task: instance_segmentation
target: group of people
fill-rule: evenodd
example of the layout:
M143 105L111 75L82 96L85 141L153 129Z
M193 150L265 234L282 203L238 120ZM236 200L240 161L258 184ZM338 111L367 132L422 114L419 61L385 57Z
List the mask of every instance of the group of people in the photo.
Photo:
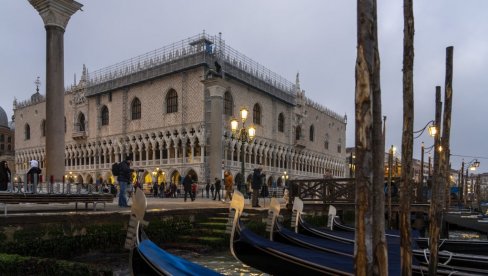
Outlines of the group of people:
M224 176L224 185L225 193L223 198L221 199L221 181L219 178L215 178L215 182L213 184L207 183L205 188L207 198L209 198L209 191L211 191L213 200L222 200L224 202L231 201L232 197L234 182L233 175L225 171ZM128 185L131 183L131 177L132 171L130 167L132 162L132 157L128 157L123 161L121 163L120 172L117 178L117 180L120 186L118 206L123 207L129 207L127 200L126 190ZM250 184L250 190L248 186L247 191L252 190L252 207L259 207L258 199L263 187L263 179L265 175L262 171L263 167L259 167L253 170L252 180ZM196 195L196 185L190 175L186 175L182 180L184 192L184 201L186 202L188 197L194 202ZM158 195L158 191L165 191L165 185L163 184L158 187L157 182L152 188L154 197ZM174 188L171 184L168 189L173 196L176 191L176 184L174 184ZM172 188L175 191L171 192Z
M12 174L8 166L7 160L6 162L5 160L0 162L0 191L13 191ZM30 166L31 166L28 172L27 171L27 176L26 183L30 184L35 183L40 183L40 179L41 171L38 161L34 160L30 160ZM26 189L24 186L24 192Z

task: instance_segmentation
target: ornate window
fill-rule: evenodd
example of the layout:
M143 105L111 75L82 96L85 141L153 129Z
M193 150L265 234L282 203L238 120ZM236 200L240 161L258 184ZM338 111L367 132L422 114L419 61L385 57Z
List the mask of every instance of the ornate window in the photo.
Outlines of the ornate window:
M278 131L280 132L284 132L284 119L285 121L283 113L280 113L278 117Z
M329 148L329 136L327 133L325 136L324 145L324 147L327 151Z
M315 126L311 125L309 131L309 140L313 142L314 140L314 127Z
M64 131L66 134L67 128L66 117L64 117Z
M101 110L101 125L104 126L109 125L109 112L108 107L104 105Z
M255 104L253 108L253 123L259 125L261 125L261 108L259 104Z
M141 104L140 100L136 97L137 98L134 98L131 104L131 120L136 120L141 119Z
M85 123L86 123L84 114L82 113L80 113L78 117L78 121L77 123L78 127L78 131L85 131Z
M46 120L42 120L41 125L41 137L45 137L46 135Z
M167 93L166 100L166 112L169 113L173 113L178 112L178 96L177 92L173 89L172 89Z
M297 141L300 140L301 134L301 128L302 127L298 126L296 128L295 134L295 138Z
M5 137L4 134L0 134L0 142L4 142L5 141Z
M30 126L29 124L25 124L24 131L24 139L26 140L30 140Z
M234 115L233 114L233 98L230 92L228 90L224 95L224 114L230 116Z
M341 153L342 149L342 142L341 138L339 138L337 148L337 152L340 153Z

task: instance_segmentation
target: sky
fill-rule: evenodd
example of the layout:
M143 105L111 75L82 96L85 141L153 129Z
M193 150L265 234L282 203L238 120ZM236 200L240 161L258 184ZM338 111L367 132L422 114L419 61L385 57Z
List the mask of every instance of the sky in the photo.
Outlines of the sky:
M357 38L357 9L355 0L233 0L192 0L180 1L158 0L78 0L84 7L70 18L64 37L65 85L73 84L75 73L78 81L84 64L90 72L103 68L201 33L216 35L221 32L226 44L292 82L299 71L301 87L307 97L339 114L347 115L346 147L354 147L354 115L355 69ZM414 130L420 130L434 117L435 87L440 85L444 96L446 47L454 46L453 73L453 101L450 143L451 147L451 167L459 170L463 160L467 163L477 158L481 165L477 172L488 172L488 123L488 95L485 90L488 86L488 19L488 0L430 0L414 2L415 37L414 84ZM46 37L43 22L37 11L25 0L3 0L0 10L0 105L11 118L14 98L26 101L35 91L35 81L38 75L41 81L40 93L45 95ZM401 151L402 121L403 0L378 0L378 30L381 70L382 112L387 118L385 147L396 146L398 156ZM433 144L433 139L425 133L414 141L414 158L420 159L421 141L428 147Z

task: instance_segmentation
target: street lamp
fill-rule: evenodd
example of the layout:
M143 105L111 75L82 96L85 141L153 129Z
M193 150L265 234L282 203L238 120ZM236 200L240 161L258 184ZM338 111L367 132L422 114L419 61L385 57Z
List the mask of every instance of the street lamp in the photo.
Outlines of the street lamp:
M242 181L245 181L245 143L249 143L255 138L256 130L252 125L247 128L245 124L247 119L248 111L245 107L240 110L240 114L242 125L239 129L239 123L237 119L233 118L231 121L232 139L236 139L236 140L241 142L241 169Z
M463 175L465 163L463 159L461 170L461 178L459 190L460 195L459 196L459 202L463 201L463 197L464 199L464 205L466 205L468 192L467 185L468 174L469 170L473 170L473 171L480 166L480 162L476 159L472 160L466 164L466 170L465 175L463 180ZM463 192L466 190L466 193Z
M286 188L288 188L287 183L287 179L288 181L289 176L285 170L283 173L282 179L285 187Z
M428 132L431 137L435 137L438 133L439 132L434 120L430 120L422 129L413 132L414 134L418 134L414 139L418 138L424 133L425 129L428 129Z

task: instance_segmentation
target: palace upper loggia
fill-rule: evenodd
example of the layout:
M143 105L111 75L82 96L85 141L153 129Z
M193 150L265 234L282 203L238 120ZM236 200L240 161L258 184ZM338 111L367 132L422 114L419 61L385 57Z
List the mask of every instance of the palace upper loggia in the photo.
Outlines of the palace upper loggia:
M245 156L245 171L246 179L255 167L262 165L268 185L276 180L281 185L284 172L292 179L309 178L322 178L326 173L338 177L346 177L346 154L345 150L347 117L339 114L309 99L301 89L298 74L295 83L289 81L228 46L220 35L213 36L203 33L90 73L84 64L81 77L65 90L64 104L65 156L65 166L66 176L79 183L114 182L111 172L111 165L129 155L133 157L133 167L144 171L144 182L179 182L182 176L190 175L201 184L223 176L223 171L229 171L237 181L241 181L241 155ZM22 180L29 167L29 160L38 160L45 174L46 97L38 91L24 101L15 100L13 105L16 128L15 137L15 163L17 176ZM231 133L230 122L232 118L238 118L241 107L249 110L246 126L254 125L257 137L250 143L241 144ZM324 98L337 92L323 91Z

